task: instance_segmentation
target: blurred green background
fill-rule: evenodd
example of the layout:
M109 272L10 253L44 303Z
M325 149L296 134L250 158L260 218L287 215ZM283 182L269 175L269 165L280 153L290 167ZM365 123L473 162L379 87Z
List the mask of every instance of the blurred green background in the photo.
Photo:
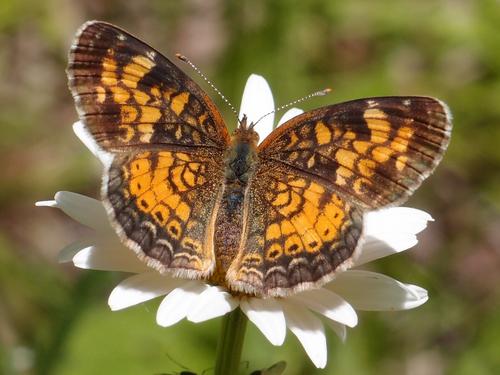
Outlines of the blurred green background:
M98 19L116 23L171 57L178 51L190 57L238 107L246 78L253 72L264 75L270 82L278 105L325 87L335 88L331 95L302 104L304 109L365 96L419 94L436 96L449 103L455 118L451 145L441 166L406 205L426 209L436 220L421 236L417 248L375 263L374 268L404 281L428 288L431 300L416 310L388 313L360 312L360 325L349 332L345 345L332 334L328 336L329 358L327 369L315 371L295 337L289 333L284 347L272 347L251 324L246 334L242 368L249 364L246 373L285 359L288 363L286 374L406 374L410 375L469 374L492 374L500 372L500 82L500 4L497 0L381 1L202 1L0 0L0 159L2 166L0 191L0 374L142 374L177 373L183 370L170 357L196 373L212 367L220 319L201 324L182 323L166 330L155 325L156 301L113 314L106 305L107 295L125 275L82 270L56 263L57 250L85 234L87 230L54 209L33 207L36 200L50 199L57 190L69 190L98 197L101 167L74 135L70 126L77 118L66 84L66 55L75 31L85 20ZM209 90L232 127L234 117Z

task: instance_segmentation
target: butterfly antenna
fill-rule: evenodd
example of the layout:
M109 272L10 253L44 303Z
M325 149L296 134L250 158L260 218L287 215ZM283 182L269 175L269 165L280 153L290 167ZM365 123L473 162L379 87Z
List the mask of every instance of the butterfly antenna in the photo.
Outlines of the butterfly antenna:
M264 118L271 114L276 113L280 111L296 104L300 103L317 96L324 96L331 92L333 90L330 88L325 88L325 89L317 91L305 96L288 103L284 105L280 106L272 111L269 112L260 117L253 125L252 123L252 128L259 122Z
M176 56L177 58L190 66L198 75L202 77L207 84L217 93L230 108L232 111L236 116L238 119L238 114L236 110L232 104L229 101L213 83L202 73L200 69L191 62L188 58L181 54L177 53Z

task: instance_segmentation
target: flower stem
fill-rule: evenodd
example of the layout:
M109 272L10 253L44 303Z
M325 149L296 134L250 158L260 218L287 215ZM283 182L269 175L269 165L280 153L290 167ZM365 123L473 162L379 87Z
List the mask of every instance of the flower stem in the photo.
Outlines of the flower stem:
M247 321L246 317L239 307L238 307L223 318L221 333L217 347L217 357L214 371L214 375L230 375L237 374L238 372L245 333Z

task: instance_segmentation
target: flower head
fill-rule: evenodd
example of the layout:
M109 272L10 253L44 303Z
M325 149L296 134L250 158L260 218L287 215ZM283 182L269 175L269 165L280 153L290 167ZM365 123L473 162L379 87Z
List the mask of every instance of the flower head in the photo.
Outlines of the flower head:
M423 230L432 218L426 213L416 209L403 207L383 209L365 214L364 223L364 242L358 258L354 260L353 268L339 273L335 279L321 288L302 292L286 298L271 298L263 299L232 294L220 286L209 285L201 280L186 280L160 274L139 260L134 252L122 245L108 220L104 207L100 201L70 192L57 192L54 200L38 202L38 206L58 207L71 217L94 230L92 237L68 245L60 253L59 257L61 262L72 261L79 268L128 272L132 274L115 287L109 297L108 303L112 310L120 310L159 297L163 297L156 316L157 323L165 328L185 319L196 323L219 317L239 307L273 345L282 345L288 329L297 337L316 367L322 368L326 366L327 356L325 325L330 328L344 341L347 327L355 327L358 321L356 310L374 310L379 311L411 309L425 303L428 297L426 290L414 285L402 283L383 274L357 269L363 264L410 248L417 243L416 234ZM247 114L249 122L257 122L262 116L274 109L272 94L266 81L260 76L252 75L248 80L243 96L240 115ZM73 130L82 141L104 164L108 163L108 158L87 135L81 123L76 122ZM262 118L255 128L262 140L273 130L274 113ZM278 125L301 113L300 109L292 108L284 114Z

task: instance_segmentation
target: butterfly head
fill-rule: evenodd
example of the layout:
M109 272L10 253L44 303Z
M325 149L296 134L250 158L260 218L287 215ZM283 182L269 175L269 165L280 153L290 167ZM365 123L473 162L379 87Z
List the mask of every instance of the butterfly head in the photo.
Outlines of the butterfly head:
M255 124L253 122L248 125L248 120L246 115L243 115L243 119L239 120L239 124L232 134L233 142L248 143L252 145L257 145L259 140L259 136L257 132L253 129Z

